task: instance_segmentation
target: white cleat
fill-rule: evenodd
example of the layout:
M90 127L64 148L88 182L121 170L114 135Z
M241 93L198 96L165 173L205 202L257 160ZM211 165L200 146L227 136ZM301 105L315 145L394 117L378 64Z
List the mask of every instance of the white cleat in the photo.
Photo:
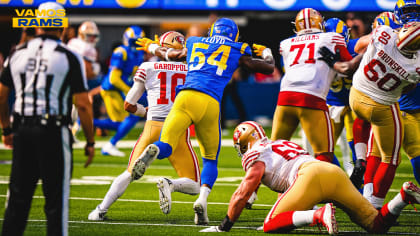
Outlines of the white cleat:
M108 143L104 145L101 151L102 155L106 155L120 157L124 157L125 155L125 154L117 149L115 145L112 145L112 144L108 142Z
M88 220L95 221L103 221L107 218L105 216L107 212L107 210L101 210L98 205L88 216Z
M159 179L157 182L157 187L159 191L159 202L160 208L164 214L169 214L171 210L171 190L170 185L172 185L172 183L169 179L163 178L159 178Z
M159 147L154 144L149 144L140 156L135 162L132 171L131 177L132 181L139 179L143 176L145 172L147 167L156 159L159 153Z
M194 203L193 208L195 213L195 217L194 221L196 225L208 225L209 221L207 214L207 203L199 202L198 200Z
M410 181L411 182L405 182L402 187L400 192L402 196L404 202L408 203L409 204L420 204L420 188Z
M320 225L324 226L327 230L330 235L334 235L338 234L338 228L335 216L335 208L332 203L329 203L315 211L313 224Z

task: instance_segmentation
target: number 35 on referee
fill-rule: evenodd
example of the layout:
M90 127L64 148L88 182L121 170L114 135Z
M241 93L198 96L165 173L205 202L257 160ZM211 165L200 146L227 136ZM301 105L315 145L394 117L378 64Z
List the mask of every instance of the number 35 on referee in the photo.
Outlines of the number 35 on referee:
M42 186L45 197L45 210L47 221L47 235L67 235L68 219L68 203L72 165L72 135L69 129L70 117L73 100L77 109L86 139L85 154L87 158L85 168L92 162L94 154L94 134L93 129L92 106L88 98L87 87L84 65L82 59L61 43L59 39L63 28L37 28L37 37L17 48L15 52L9 57L0 78L0 125L2 129L2 140L5 146L13 149L13 159L9 184L10 196L3 223L2 235L22 235L25 228L33 194L39 179L42 179ZM15 90L15 100L13 118L13 124L11 124L7 99L11 90ZM38 10L63 9L61 5L54 2L48 2L40 5Z

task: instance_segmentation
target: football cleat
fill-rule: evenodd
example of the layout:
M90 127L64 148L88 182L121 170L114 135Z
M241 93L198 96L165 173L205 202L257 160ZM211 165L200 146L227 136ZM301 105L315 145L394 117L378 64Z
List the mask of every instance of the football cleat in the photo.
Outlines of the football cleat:
M88 220L95 221L102 221L106 219L106 216L105 216L107 212L107 210L101 210L99 206L99 204L88 216Z
M332 203L329 203L315 211L312 225L321 225L325 227L330 235L334 235L338 234L338 228L335 216L335 208Z
M164 214L169 214L171 210L171 192L170 185L172 185L172 183L169 179L165 178L159 178L159 179L157 182L157 187L159 191L159 202L160 208Z
M193 207L195 213L195 217L194 221L196 225L208 225L209 221L207 214L207 202L204 203L197 200L194 204Z
M222 230L218 227L220 226L212 226L210 227L209 227L199 231L200 232L226 232Z
M115 145L114 145L109 142L103 146L101 151L102 155L106 155L120 157L124 157L125 155L125 154L117 149Z
M131 177L131 181L136 180L140 178L144 175L145 172L147 167L156 159L159 153L159 147L154 144L149 144L140 156L135 162L132 170Z
M360 189L363 183L364 174L366 169L366 161L361 159L357 159L355 163L353 171L350 177L350 179L353 184L356 188L356 189Z
M420 204L420 188L410 181L411 182L405 182L402 187L400 191L403 201L409 204Z

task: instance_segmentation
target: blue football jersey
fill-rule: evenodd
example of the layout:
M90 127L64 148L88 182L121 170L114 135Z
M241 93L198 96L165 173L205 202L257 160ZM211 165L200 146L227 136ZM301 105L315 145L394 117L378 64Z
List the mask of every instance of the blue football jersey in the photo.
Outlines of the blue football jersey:
M220 102L222 98L224 88L230 80L234 72L238 68L240 57L244 55L252 56L252 51L248 44L239 42L232 41L225 37L219 36L215 36L211 37L191 37L187 39L186 46L188 50L187 58L188 68L185 84L179 88L180 90L187 89L193 89L208 94Z
M349 104L349 95L350 89L352 85L352 78L347 78L336 76L336 78L332 81L331 86L329 92L327 96L327 103L328 105L337 106L348 106ZM357 55L357 54L354 50L356 43L359 39L350 39L347 45L347 48L352 57L358 56Z
M402 111L407 111L411 110L420 109L420 82L415 89L408 93L401 96L398 102L399 102L401 112Z
M144 58L144 51L132 50L129 46L121 45L114 50L110 60L109 70L107 74L103 79L101 86L105 90L119 90L111 84L109 76L112 69L116 68L122 71L121 79L129 86L131 87L133 83L132 78L136 71L138 66L143 62Z

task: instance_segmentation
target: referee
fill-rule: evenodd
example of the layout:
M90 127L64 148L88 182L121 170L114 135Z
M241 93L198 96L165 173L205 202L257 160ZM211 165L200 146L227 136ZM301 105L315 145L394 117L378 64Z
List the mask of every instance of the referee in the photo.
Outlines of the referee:
M2 236L12 235L14 236L23 235L34 191L37 185L38 180L42 179L42 188L45 198L44 210L47 220L47 235L67 235L69 207L68 203L72 165L72 136L69 130L70 116L73 100L77 109L87 142L85 149L86 160L85 167L89 165L93 159L94 153L94 137L92 115L92 106L88 98L87 86L82 59L67 48L59 40L63 28L37 28L37 37L22 45L10 56L0 77L0 125L2 129L2 140L5 146L13 149L13 159L9 186L10 196L4 218ZM11 125L7 100L9 93L15 89L15 99L13 121ZM40 5L38 10L63 9L61 5L54 2L48 2Z

